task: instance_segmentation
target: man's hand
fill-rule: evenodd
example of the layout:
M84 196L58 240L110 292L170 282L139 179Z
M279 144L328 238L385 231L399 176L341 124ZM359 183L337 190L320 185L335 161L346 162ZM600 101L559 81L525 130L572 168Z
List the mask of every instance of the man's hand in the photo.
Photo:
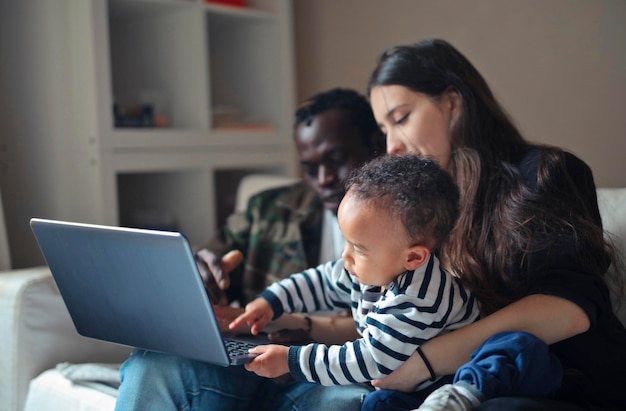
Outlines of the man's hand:
M246 305L244 313L239 316L229 324L229 329L234 330L245 324L251 326L251 333L254 335L258 334L273 318L273 310L267 301L262 298L257 298Z
M208 295L213 304L218 305L227 305L228 301L223 291L229 287L230 283L230 272L238 266L243 261L243 254L237 250L233 250L225 254L220 261L213 252L206 249L201 249L195 255L197 265Z
M245 364L245 368L249 371L253 372L260 376L270 378L275 378L283 375L289 372L288 363L288 347L280 345L260 345L250 350L250 353L257 354L259 355L250 362Z

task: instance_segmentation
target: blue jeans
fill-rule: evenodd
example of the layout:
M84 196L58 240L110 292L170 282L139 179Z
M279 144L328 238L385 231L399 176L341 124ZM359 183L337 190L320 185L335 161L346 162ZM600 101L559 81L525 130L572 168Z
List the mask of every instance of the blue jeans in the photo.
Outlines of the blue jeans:
M318 384L302 382L282 382L278 380L262 378L240 366L223 367L175 356L143 350L135 350L123 364L120 371L122 381L115 409L120 411L137 410L147 410L154 411L167 410L230 411L234 410L277 411L313 411L329 409L345 411L360 411L363 397L372 391L370 387L359 385L326 387Z

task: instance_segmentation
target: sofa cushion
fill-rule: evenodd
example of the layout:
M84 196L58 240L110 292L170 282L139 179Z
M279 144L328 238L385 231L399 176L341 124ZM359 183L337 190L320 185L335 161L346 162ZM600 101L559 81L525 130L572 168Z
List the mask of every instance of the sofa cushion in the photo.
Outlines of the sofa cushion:
M57 369L51 369L44 372L31 381L25 406L23 411L60 410L83 411L113 411L115 407L116 397L99 390L94 389L88 386L73 383L62 375Z
M601 188L597 190L598 196L598 204L606 236L612 241L618 253L621 265L620 270L623 283L613 287L616 291L614 295L614 303L617 314L621 321L626 327L626 267L625 263L626 251L626 188Z
M22 410L29 381L46 369L53 368L57 363L65 361L76 363L87 362L106 362L113 363L122 362L130 352L130 348L85 338L77 333L61 298L48 268L43 266L29 269L0 272L0 348L0 397L9 410Z

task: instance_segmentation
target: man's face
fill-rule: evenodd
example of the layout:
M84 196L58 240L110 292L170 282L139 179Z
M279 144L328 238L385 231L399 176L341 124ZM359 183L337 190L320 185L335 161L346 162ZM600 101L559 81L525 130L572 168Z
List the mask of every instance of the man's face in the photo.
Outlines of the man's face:
M345 111L338 109L331 109L314 116L309 125L305 122L298 125L295 131L295 140L305 181L317 192L323 203L324 207L336 214L340 203L345 193L344 182L350 172L372 158L374 149L364 144L359 129L351 124Z

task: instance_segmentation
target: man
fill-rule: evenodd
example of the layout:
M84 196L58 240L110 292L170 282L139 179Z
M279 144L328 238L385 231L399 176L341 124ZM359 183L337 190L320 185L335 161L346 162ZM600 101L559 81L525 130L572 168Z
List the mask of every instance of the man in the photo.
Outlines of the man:
M267 190L252 197L245 212L231 215L217 237L213 239L197 254L206 264L208 268L203 277L215 301L227 302L238 301L242 306L253 299L269 285L294 273L340 257L344 245L336 218L338 206L345 193L344 181L351 171L377 156L385 153L384 140L375 121L369 104L365 98L353 90L336 88L313 96L301 104L295 114L294 137L302 171L303 181L289 186ZM221 294L219 289L226 291L226 298ZM225 253L237 249L240 253ZM206 275L209 270L213 275Z

